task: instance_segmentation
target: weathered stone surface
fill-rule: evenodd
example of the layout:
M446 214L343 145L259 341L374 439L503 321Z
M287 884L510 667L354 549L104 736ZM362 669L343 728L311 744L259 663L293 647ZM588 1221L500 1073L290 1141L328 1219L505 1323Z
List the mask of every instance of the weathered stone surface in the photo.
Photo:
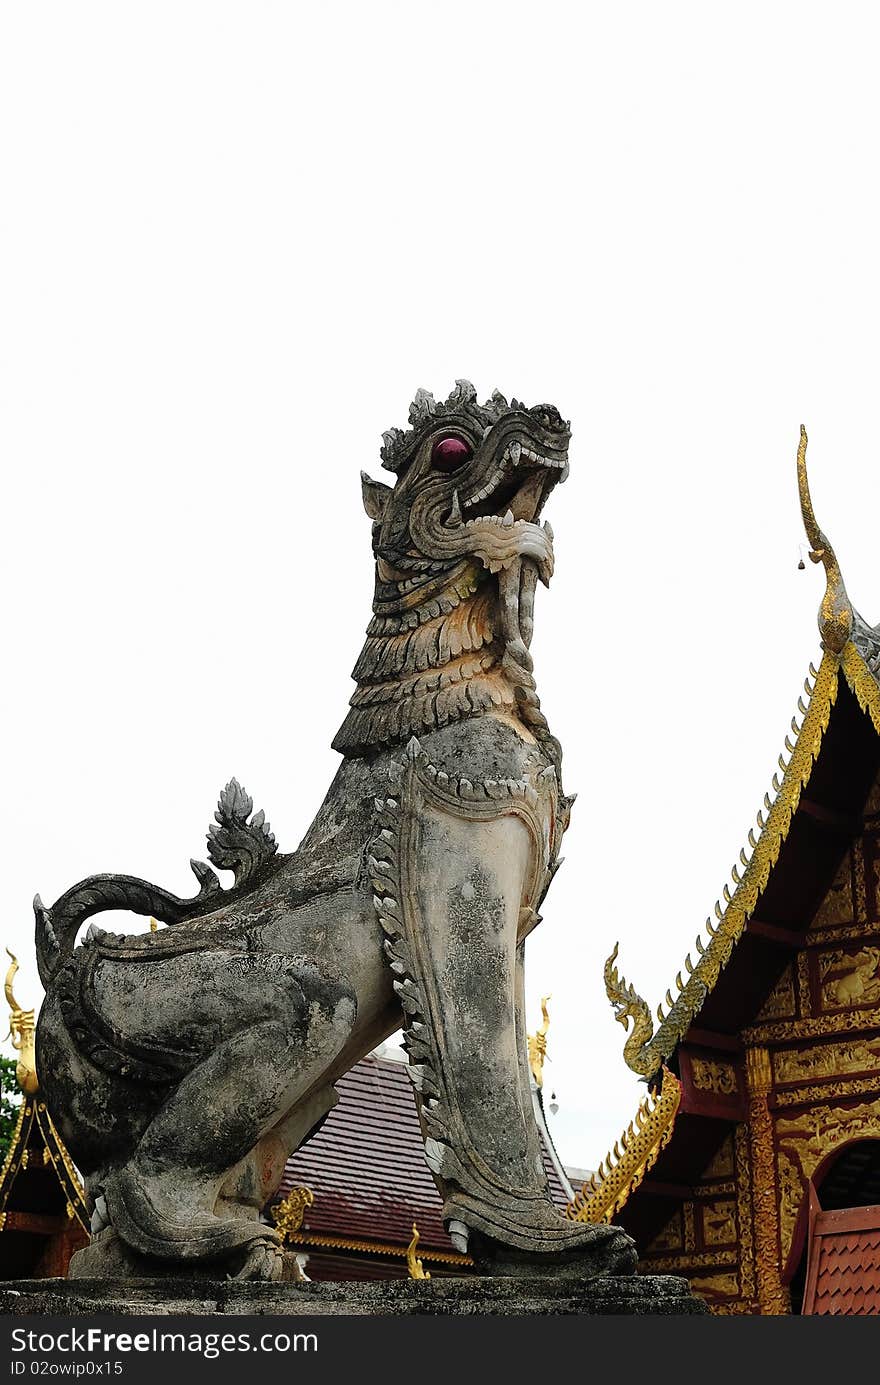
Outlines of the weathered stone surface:
M284 1271L278 1234L259 1217L289 1155L333 1104L335 1079L402 1023L426 1136L425 1155L444 1196L444 1216L455 1244L464 1250L472 1236L515 1252L516 1274L532 1259L619 1273L635 1268L635 1246L620 1229L565 1220L550 1199L531 1102L523 998L524 945L555 872L572 801L562 790L561 753L540 706L530 653L536 585L553 576L553 535L539 514L568 467L569 427L552 406L527 407L496 395L481 406L471 385L461 380L443 404L420 390L410 412L411 429L387 434L382 459L397 476L393 487L362 477L376 567L373 614L354 674L357 686L335 744L345 759L298 851L281 854L264 817L235 779L224 788L209 835L208 856L235 881L224 890L211 864L193 862L199 891L189 900L129 875L97 875L67 890L50 908L35 900L37 960L47 992L37 1031L37 1061L46 1100L87 1185L96 1237L75 1272L130 1278L147 1262L173 1276L192 1263L252 1280L279 1279ZM93 914L118 907L156 916L167 927L135 937L79 928Z
M702 1315L708 1311L702 1301L691 1295L687 1281L674 1276L601 1277L579 1282L569 1279L473 1277L345 1283L268 1284L179 1280L133 1280L113 1287L105 1280L22 1280L0 1286L0 1313L21 1315L90 1316L98 1313L174 1315L194 1314L314 1316L463 1315Z

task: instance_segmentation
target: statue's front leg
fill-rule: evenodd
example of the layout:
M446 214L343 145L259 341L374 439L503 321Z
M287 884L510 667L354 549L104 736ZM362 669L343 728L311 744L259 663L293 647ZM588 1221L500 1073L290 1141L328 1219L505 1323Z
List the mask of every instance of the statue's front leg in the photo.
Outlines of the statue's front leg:
M537 774L533 781L455 780L431 764L416 742L412 742L397 785L382 806L373 865L377 905L398 994L407 1016L406 1039L426 1137L426 1155L444 1198L444 1218L458 1244L491 1261L499 1249L558 1261L571 1251L595 1250L595 1269L624 1271L634 1268L630 1238L613 1228L584 1226L567 1220L552 1202L528 1088L519 946L545 888L552 860L557 781L552 769Z

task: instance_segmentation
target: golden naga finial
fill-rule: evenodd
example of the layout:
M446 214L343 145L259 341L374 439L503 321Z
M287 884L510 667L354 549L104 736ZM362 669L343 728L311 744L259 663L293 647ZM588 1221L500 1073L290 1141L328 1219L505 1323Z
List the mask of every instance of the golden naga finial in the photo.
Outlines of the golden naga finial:
M543 1083L543 1066L547 1053L547 1036L550 1022L548 1004L551 994L541 998L542 1022L535 1034L528 1036L528 1052L530 1068L537 1087L541 1090Z
M619 974L616 965L619 945L616 941L610 955L605 962L603 974L607 998L611 1003L616 1019L629 1034L624 1046L624 1058L631 1070L644 1077L651 1077L661 1065L663 1055L655 1050L651 1043L654 1038L654 1026L650 1008L647 1003L624 977ZM672 1001L670 996L669 1004L672 1009ZM632 1033L628 1031L632 1022Z
M430 1280L431 1274L424 1270L421 1259L416 1256L416 1249L420 1238L416 1222L413 1222L413 1236L406 1252L407 1263L410 1278L416 1280Z
M13 993L13 982L19 967L17 959L7 947L6 952L12 960L4 984L5 995L10 1011L10 1027L9 1036L18 1055L16 1069L16 1079L21 1090L26 1095L31 1096L36 1094L38 1090L35 1056L35 1013L33 1009L26 1011L21 1008L16 1001Z
M802 517L806 534L811 547L809 554L811 561L824 564L826 579L826 590L821 602L818 620L823 647L836 654L841 654L851 636L853 625L853 610L847 594L838 562L832 546L819 527L814 514L810 493L806 465L807 435L805 427L801 425L797 460L798 482Z

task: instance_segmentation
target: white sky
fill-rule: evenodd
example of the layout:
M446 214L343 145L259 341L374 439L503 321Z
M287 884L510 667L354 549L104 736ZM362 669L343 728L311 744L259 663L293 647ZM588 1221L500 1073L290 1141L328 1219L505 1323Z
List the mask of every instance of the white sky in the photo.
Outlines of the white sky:
M872 5L758 4L240 4L4 4L0 12L0 448L3 464L3 938L21 955L20 1001L37 1002L30 899L38 889L46 902L94 870L130 871L187 894L219 788L234 773L266 809L283 850L293 849L316 811L338 762L328 745L343 716L371 601L371 559L357 473L377 467L381 429L402 423L417 385L445 395L457 375L532 402L554 401L574 423L571 479L547 507L556 533L557 575L539 599L534 651L542 702L564 746L567 789L580 792L561 869L530 947L528 982L533 1022L542 992L553 991L548 1082L561 1103L552 1128L567 1162L594 1165L632 1115L641 1091L620 1057L624 1036L605 1002L601 963L619 937L623 969L655 1006L683 963L759 808L818 640L819 572L796 570L801 535L793 465L800 422L807 422L816 512L840 555L852 597L870 619L880 616L874 516L880 504L876 412L879 300L877 13Z

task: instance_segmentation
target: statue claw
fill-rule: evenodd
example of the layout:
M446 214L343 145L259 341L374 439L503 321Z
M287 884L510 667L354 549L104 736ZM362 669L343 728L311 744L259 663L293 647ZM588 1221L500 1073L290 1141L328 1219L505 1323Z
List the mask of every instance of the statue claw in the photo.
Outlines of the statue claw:
M262 1238L250 1243L246 1257L240 1269L232 1278L236 1280L274 1282L282 1280L284 1265L284 1256L280 1245L274 1239Z

